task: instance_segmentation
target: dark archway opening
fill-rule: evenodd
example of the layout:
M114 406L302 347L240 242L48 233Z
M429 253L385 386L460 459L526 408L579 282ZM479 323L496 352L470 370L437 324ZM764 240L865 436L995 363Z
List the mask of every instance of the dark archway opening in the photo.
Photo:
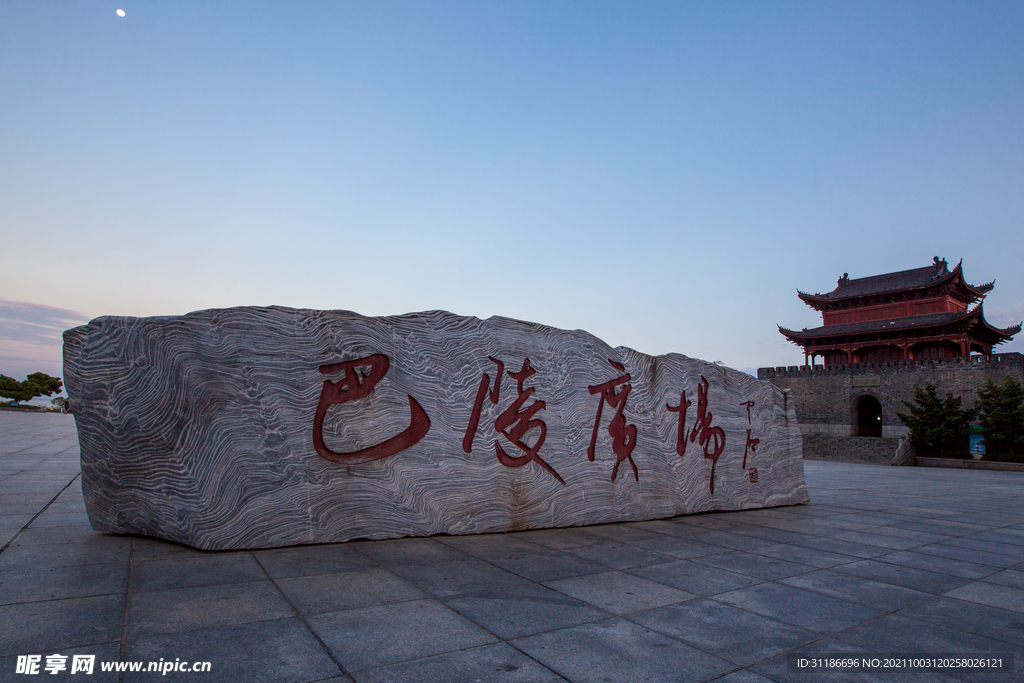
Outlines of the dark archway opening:
M857 435L863 437L882 437L882 410L878 399L872 396L862 396L857 403L858 430Z

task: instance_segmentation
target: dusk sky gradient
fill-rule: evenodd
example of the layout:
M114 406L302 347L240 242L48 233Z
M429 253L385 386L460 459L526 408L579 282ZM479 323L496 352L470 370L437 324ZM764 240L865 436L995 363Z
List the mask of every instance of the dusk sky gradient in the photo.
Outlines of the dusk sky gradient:
M482 317L502 315L590 333L653 355L672 351L741 368L802 363L803 355L775 327L815 327L822 318L796 298L796 291L829 292L845 271L853 278L929 265L935 255L963 263L968 283L997 282L984 307L989 322L1004 327L1024 320L1024 3L506 2L4 2L0 11L0 372L20 378L35 370L60 373L59 330L99 315L173 315L205 308L271 304L383 315L438 309ZM1024 351L1022 334L999 351Z

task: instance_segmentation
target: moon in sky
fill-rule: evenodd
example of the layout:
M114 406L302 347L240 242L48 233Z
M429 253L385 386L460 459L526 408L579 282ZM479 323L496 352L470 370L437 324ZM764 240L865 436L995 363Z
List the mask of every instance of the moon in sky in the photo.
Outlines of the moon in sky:
M116 13L119 17L124 17L125 15L125 13L123 9L118 9L117 8Z

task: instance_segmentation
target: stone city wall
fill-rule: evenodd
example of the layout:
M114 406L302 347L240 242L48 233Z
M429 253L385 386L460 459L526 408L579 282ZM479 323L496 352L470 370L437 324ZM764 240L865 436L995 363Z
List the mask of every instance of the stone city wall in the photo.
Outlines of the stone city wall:
M1004 353L990 356L937 361L902 361L883 363L862 363L833 366L795 366L758 369L758 377L790 392L796 406L797 416L804 439L804 458L866 462L878 459L885 450L890 461L899 439L908 437L908 431L895 413L908 411L902 401L912 401L914 386L930 382L938 388L940 396L949 391L963 398L964 407L973 405L979 389L990 379L1000 384L1008 374L1024 383L1024 354ZM882 407L882 439L857 437L857 403L863 396L874 396Z

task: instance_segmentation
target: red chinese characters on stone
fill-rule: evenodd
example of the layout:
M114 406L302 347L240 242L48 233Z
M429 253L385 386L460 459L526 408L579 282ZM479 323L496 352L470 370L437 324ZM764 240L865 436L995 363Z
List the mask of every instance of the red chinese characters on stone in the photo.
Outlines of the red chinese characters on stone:
M692 402L686 399L686 393L684 389L680 395L680 401L679 405L674 407L669 404L665 405L670 412L676 412L680 413L678 420L676 447L676 451L679 456L684 456L685 454L687 443L685 423L687 411L692 404Z
M546 437L547 428L543 420L534 418L536 413L546 408L545 401L537 400L524 409L524 404L535 394L535 387L524 387L524 382L537 372L530 365L530 360L526 357L520 372L507 372L508 376L517 382L517 399L495 419L494 428L525 454L511 457L502 447L498 440L494 441L497 459L502 465L513 468L536 462L564 486L564 479L538 454ZM492 404L497 405L500 397L500 386L504 369L503 361L488 357L497 367L493 386L490 390L490 377L486 372L482 375L469 423L463 441L463 451L471 453L484 401L489 398ZM539 435L531 447L524 440L527 433L534 429L539 429Z
M759 439L751 437L751 430L748 426L746 437L746 441L743 461L741 469L746 469L746 465L748 452L752 453L756 453L756 446L760 443ZM751 421L750 409L755 405L755 401L749 400L740 404L742 406L747 406L748 425L750 425ZM754 477L751 481L756 483L756 474L755 472Z
M624 461L628 461L634 473L634 477L638 482L638 470L631 456L636 443L637 429L635 425L628 425L623 414L628 396L632 388L629 382L631 377L622 364L609 360L609 362L615 369L625 374L596 386L588 386L589 394L601 394L595 420L592 437L588 450L588 458L592 463L595 459L595 449L603 408L606 403L616 411L609 424L608 431L613 440L612 449L617 458L612 471L611 480L615 481L619 466ZM615 391L621 385L621 390Z
M690 443L697 441L703 449L704 457L712 461L710 484L710 493L714 492L714 474L717 460L724 450L725 444L725 435L722 428L710 426L714 416L708 410L708 381L702 376L697 388L697 416L687 438ZM679 413L676 452L681 456L685 454L686 445L685 430L685 422L687 410L692 404L686 397L685 391L681 391L680 404L674 407L667 404L668 411Z
M323 437L323 420L330 406L360 399L369 395L377 384L386 374L390 365L389 359L384 354L374 354L367 357L319 367L319 371L324 374L344 373L343 379L335 382L324 380L314 421L313 432L314 447L320 456L332 462L349 465L369 462L393 455L414 445L429 431L430 425L429 417L421 406L412 396L408 396L411 416L409 428L379 444L348 453L333 452L325 445ZM367 367L369 371L362 374L359 369Z

